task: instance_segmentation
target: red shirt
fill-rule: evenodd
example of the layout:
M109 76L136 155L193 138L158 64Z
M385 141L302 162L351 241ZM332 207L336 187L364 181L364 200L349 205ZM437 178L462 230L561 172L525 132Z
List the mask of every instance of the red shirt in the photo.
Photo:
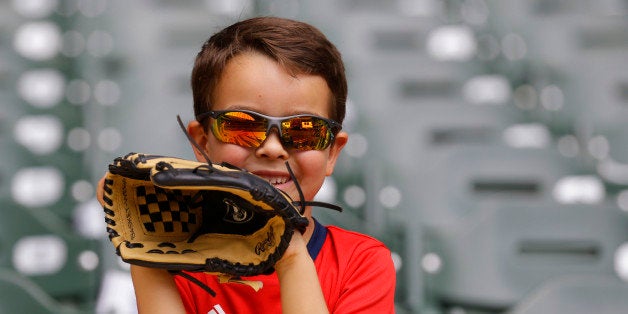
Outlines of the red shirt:
M394 313L395 271L389 250L379 241L371 237L332 226L325 227L316 222L314 232L307 246L310 254L314 261L318 276L328 308L331 313ZM188 313L217 314L276 313L281 313L279 281L276 274L247 277L246 280L258 280L263 282L263 288L256 292L249 286L236 283L220 284L215 276L202 273L187 273L201 281L217 293L214 297L194 283L180 276L175 276L175 280L185 306Z

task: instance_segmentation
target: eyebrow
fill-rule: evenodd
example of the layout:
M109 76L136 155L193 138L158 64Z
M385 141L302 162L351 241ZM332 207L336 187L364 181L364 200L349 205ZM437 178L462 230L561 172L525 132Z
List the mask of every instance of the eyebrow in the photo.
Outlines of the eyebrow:
M325 116L314 112L308 111L291 111L286 115L280 117L284 117L298 115L309 115L323 117L328 119L332 119L330 118ZM259 112L256 108L252 108L248 106L242 105L235 105L232 107L227 108L219 110L246 110L255 112L271 116L268 114L263 112ZM214 110L215 112L215 109L211 109Z

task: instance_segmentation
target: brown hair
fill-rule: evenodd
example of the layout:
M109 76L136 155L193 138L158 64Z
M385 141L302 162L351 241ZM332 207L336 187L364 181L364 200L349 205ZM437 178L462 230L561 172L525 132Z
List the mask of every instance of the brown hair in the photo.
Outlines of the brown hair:
M333 44L316 28L306 23L278 17L257 17L235 23L210 37L203 45L196 58L191 77L191 83L193 94L195 116L210 110L212 95L225 66L230 59L240 53L252 51L264 54L272 58L294 75L301 74L318 75L325 79L333 95L331 118L341 123L344 119L346 107L347 87L344 65L339 52Z

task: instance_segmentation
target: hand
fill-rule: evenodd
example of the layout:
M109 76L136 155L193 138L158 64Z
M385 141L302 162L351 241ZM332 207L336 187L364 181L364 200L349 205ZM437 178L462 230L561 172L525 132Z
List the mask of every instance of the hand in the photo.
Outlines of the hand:
M275 269L278 273L290 267L295 266L295 263L314 263L311 259L307 250L307 243L303 235L299 232L295 230L294 234L293 234L288 247L284 253L280 260L275 263Z

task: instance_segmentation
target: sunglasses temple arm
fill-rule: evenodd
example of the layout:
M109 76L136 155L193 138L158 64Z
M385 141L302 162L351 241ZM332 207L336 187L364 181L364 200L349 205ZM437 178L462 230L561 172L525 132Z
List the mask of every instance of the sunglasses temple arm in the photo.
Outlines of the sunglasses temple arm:
M187 138L192 145L202 154L206 161L209 165L213 165L209 157L195 140L190 136L185 127L179 115L177 115L177 120L180 127Z

